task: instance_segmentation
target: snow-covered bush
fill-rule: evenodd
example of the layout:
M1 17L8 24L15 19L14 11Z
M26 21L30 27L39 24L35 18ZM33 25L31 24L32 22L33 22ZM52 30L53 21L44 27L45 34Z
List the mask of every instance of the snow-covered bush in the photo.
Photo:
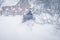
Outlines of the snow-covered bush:
M60 17L58 16L60 15L59 11L58 7L59 9L59 0L35 0L33 1L31 0L31 4L30 2L32 13L33 11L33 14L36 19L35 21L38 23L42 23L43 24L47 23L52 24L59 24L59 21L58 21Z

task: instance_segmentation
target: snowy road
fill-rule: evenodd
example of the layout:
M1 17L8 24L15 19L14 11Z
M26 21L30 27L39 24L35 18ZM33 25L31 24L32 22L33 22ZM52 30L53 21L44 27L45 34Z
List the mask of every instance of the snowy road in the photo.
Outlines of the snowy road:
M22 24L24 23L20 23L22 22L22 16L7 16L9 17L5 16L0 16L0 40L60 40L60 33L59 35L60 31L59 33L60 30L57 30L55 27L55 25L47 24L42 25L36 24L35 24L32 26L31 27L26 25L26 23ZM32 30L31 31L31 29L32 29Z

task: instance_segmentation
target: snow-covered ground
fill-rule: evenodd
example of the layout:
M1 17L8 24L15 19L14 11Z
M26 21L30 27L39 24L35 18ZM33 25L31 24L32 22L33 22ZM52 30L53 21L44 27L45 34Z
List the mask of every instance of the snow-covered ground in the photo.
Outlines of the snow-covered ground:
M34 23L33 27L31 22L22 23L22 16L0 16L0 40L60 40L60 33L59 35L60 31L59 33L60 30L56 29L56 26L51 24L44 24L42 25ZM29 24L31 25L28 25Z

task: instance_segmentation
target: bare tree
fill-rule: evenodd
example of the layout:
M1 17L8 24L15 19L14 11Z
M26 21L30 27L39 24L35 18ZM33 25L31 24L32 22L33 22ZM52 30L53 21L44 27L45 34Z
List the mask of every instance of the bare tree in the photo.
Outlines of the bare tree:
M4 1L5 0L0 0L0 7Z

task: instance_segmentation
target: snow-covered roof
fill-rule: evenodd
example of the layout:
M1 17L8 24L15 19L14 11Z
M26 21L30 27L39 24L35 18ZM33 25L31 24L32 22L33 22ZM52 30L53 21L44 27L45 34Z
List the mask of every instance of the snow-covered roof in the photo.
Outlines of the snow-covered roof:
M5 2L0 6L12 6L17 4L19 0L5 0Z

